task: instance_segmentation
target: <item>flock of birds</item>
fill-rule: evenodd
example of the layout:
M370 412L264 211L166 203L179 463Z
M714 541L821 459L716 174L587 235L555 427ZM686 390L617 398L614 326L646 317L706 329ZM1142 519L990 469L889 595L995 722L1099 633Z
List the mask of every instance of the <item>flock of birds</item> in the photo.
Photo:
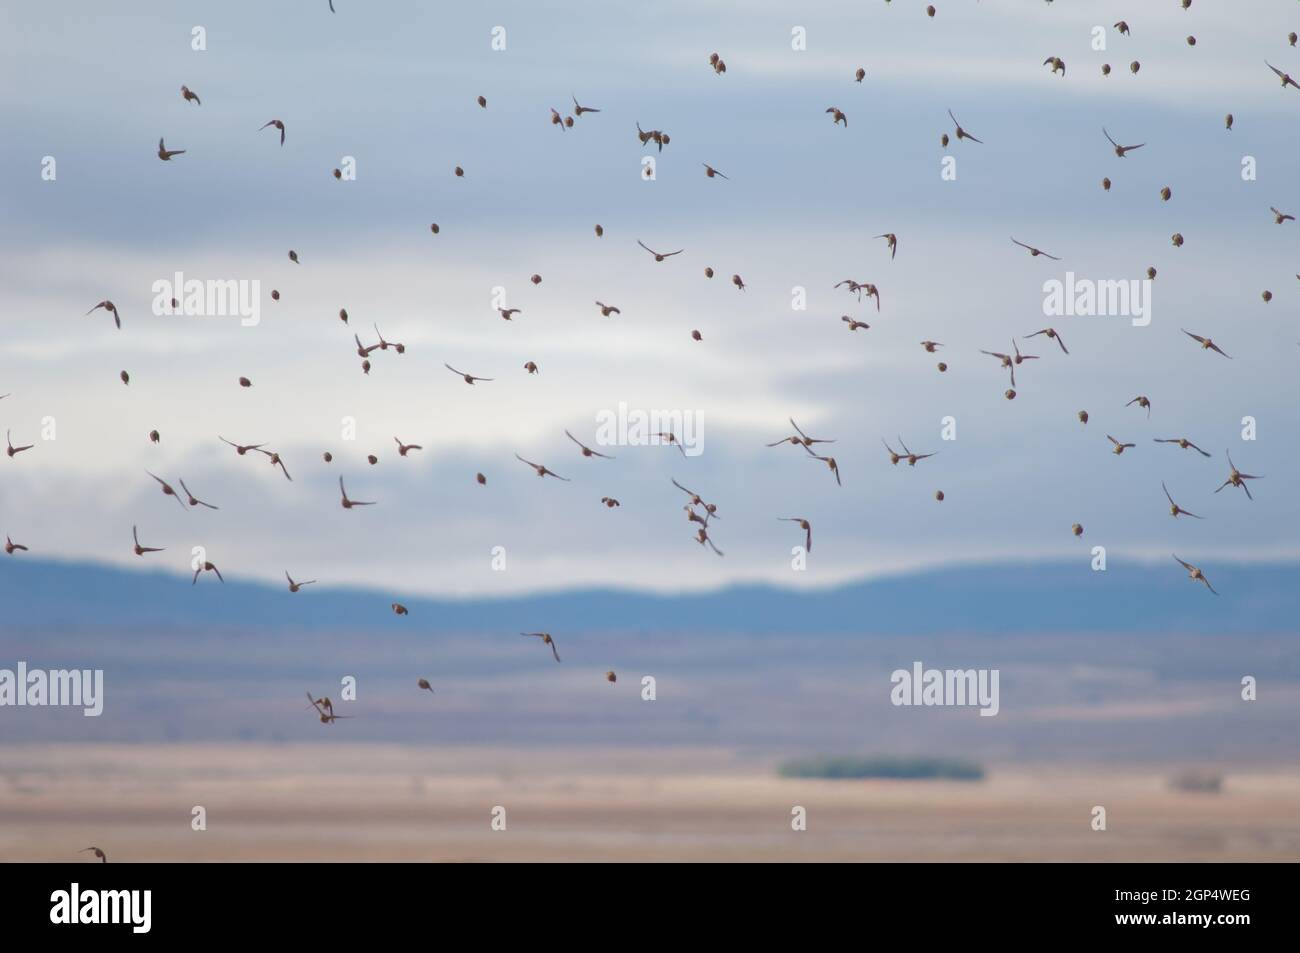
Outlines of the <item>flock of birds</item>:
M717 505L673 478L672 484L687 497L683 508L696 542L721 558L724 554L712 537L714 522L721 519ZM838 485L842 485L842 471L830 448L836 438L811 436L791 418L792 433L766 444L770 449L789 445L826 466ZM1044 357L1023 352L1013 338L1010 349L983 350L979 352L997 361L998 369L1008 373L1009 388L1003 392L1007 401L1016 398L1016 370ZM407 345L386 339L375 323L375 343L364 343L358 330L352 334L363 375L373 372L372 359L381 354L406 355ZM182 509L205 508L216 512L220 506L196 496L182 478L176 481L180 489L147 469L144 475L156 482L163 496L173 498ZM289 481L293 479L281 454L264 443L239 443L218 434L218 439L232 448L238 457L264 459ZM549 123L564 132L586 116L602 116L601 108L584 105L572 95L572 111L549 108ZM873 281L845 278L834 285L861 303L863 296L873 302L877 314L883 309L880 289ZM935 452L914 453L899 435L896 448L886 439L881 439L890 464L913 467L934 456ZM1225 450L1228 472L1215 494L1227 488L1241 489L1248 500L1254 500L1248 483L1261 477L1240 471ZM940 145L947 149L951 141L982 146L986 141L973 134L948 110L952 128L939 136ZM329 696L317 697L308 692L309 709L327 726L347 716L337 714ZM637 121L634 132L641 146L653 145L661 153L672 141L670 134L660 129L645 130ZM1022 335L1026 343L1040 337L1055 344L1062 359L1072 356L1060 332L1052 326ZM781 521L795 524L805 551L812 551L813 526L807 517L793 515L776 517ZM1128 159L1147 143L1120 144L1104 126L1100 131L1118 159ZM347 511L377 505L379 501L351 498L341 474L338 478L340 506ZM272 117L255 131L273 130L273 145L282 148L288 142L286 121ZM1172 554L1191 580L1218 595L1201 568ZM1189 341L1228 360L1232 358L1208 336L1182 329ZM515 454L516 460L532 469L538 477L570 482L547 465ZM567 429L563 432L583 459L614 459L590 447ZM1213 456L1185 436L1153 438L1155 442L1192 450L1206 458ZM125 327L118 306L107 298L94 305L86 314L102 311L111 316L118 331ZM559 648L549 631L520 632L525 639L536 639L560 662ZM446 363L444 368L471 386L493 383L494 378L468 372ZM143 545L137 525L132 526L132 551L138 558L165 551L164 547ZM669 262L686 249L658 251L638 239L636 244L658 264ZM1060 257L1012 236L1011 242L1034 258L1062 261ZM224 582L220 569L206 559L193 565L192 586L207 572ZM1177 504L1163 480L1161 484L1172 517L1203 518ZM159 137L157 155L162 162L172 162L188 153L188 149L172 149ZM35 444L13 444L11 430L6 430L6 454L11 460L34 449ZM884 242L891 262L901 249L897 232L885 232L874 237ZM720 77L726 75L726 63L716 51L700 63ZM825 108L833 125L848 128L849 114L838 105ZM869 322L845 313L840 319L850 332L870 330ZM1043 61L1055 76L1066 77L1066 63L1054 54ZM393 436L398 455L403 458L424 447ZM1114 455L1121 455L1138 445L1107 434ZM686 455L680 437L671 431L652 435ZM1264 61L1284 88L1300 86L1288 73ZM188 85L180 86L181 101L199 108L204 102ZM317 580L296 581L286 569L287 591L296 594ZM1152 403L1146 395L1137 395L1127 404L1152 415ZM595 306L604 318L622 314L618 306L596 300ZM1270 206L1273 221L1279 226L1295 220L1295 216ZM5 537L5 552L10 555L28 551L28 546ZM706 178L728 180L728 176L709 163L701 163ZM846 83L864 83L867 69L860 67L845 76ZM933 339L919 342L925 353L934 354L945 345ZM523 312L521 308L500 308L500 317L507 322ZM1121 20L1112 26L1122 36L1132 35L1128 22ZM730 278L737 291L745 291L746 283L738 273ZM615 497L603 496L600 504L613 509L621 504ZM399 616L408 614L407 607L394 601L390 609ZM290 263L304 267L296 249L287 252ZM417 689L434 692L428 679L420 677ZM528 361L523 368L529 375L538 373L536 362ZM1081 409L1076 416L1082 425L1088 425L1089 413ZM339 309L339 321L349 326L348 310ZM321 456L325 466L333 463L333 454L327 450ZM130 375L124 369L119 375L124 386L130 386ZM1077 522L1070 527L1075 536L1083 535L1083 527ZM596 239L604 238L604 226L594 224ZM238 377L239 387L252 387L251 379ZM97 846L89 848L99 860L107 859ZM477 96L478 107L488 109L487 97ZM1181 233L1170 238L1176 248L1183 244ZM1134 59L1129 70L1136 75L1142 64ZM530 283L540 286L543 276L533 273ZM1226 130L1233 130L1233 115L1225 117ZM432 222L429 232L438 236L441 226ZM1291 48L1297 45L1297 34L1286 37ZM478 484L487 485L482 472L474 474ZM1172 194L1166 186L1160 197L1168 202ZM699 330L691 331L693 341L704 340ZM936 364L940 373L949 370L946 361ZM703 270L707 280L715 277L712 267ZM928 5L925 14L934 18L937 9ZM453 174L462 178L466 171L457 165ZM155 444L161 439L155 430L148 436ZM617 677L611 670L604 675L611 684ZM1103 76L1111 74L1110 64L1102 65ZM1109 192L1111 182L1107 176L1101 186ZM340 168L331 170L336 179L343 178ZM1192 5L1192 0L1180 0L1184 10ZM941 502L945 494L939 489L934 497ZM1195 36L1187 36L1187 44L1195 46ZM371 454L367 459L373 466L379 459ZM279 300L279 290L272 290L271 299ZM1150 268L1147 277L1155 278L1155 268Z

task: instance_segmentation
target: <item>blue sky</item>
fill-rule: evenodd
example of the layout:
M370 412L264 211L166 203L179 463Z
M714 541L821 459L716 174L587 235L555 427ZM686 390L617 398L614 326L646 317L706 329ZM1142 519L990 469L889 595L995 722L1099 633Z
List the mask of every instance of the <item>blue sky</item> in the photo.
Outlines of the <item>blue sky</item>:
M604 583L672 591L757 579L804 586L957 561L1071 557L1087 572L1091 544L1121 558L1244 561L1297 557L1295 470L1296 223L1276 227L1267 208L1300 209L1292 167L1300 89L1282 89L1263 61L1300 73L1295 4L1255 2L1246 18L1224 4L941 2L932 21L917 2L498 5L318 3L133 4L127 10L86 3L6 8L0 108L10 146L0 154L4 297L0 421L34 451L0 463L0 529L46 557L131 563L130 526L167 551L155 562L184 574L194 545L233 575L379 584L432 593L488 593ZM1157 266L1152 326L1134 329L1125 318L1056 318L1071 355L1036 337L1012 403L991 351L1043 326L1041 283L1070 271L1104 280L1136 277ZM616 461L583 460L562 431L591 438L597 414L620 404L689 411L704 419L704 453L685 461L670 447L615 447ZM181 270L189 277L255 279L283 296L262 302L262 323L151 315L151 283ZM672 476L720 504L719 559L694 544ZM791 414L811 433L834 436L845 486L796 448L762 446L788 433ZM143 470L186 483L222 511L179 512ZM642 181L635 123L671 133L653 182ZM351 332L373 342L373 321L408 354L377 354L369 378L358 369ZM219 443L217 434L279 449L295 482ZM1226 473L1225 447L1244 471L1263 474L1252 505L1238 492L1212 493ZM812 519L815 545L806 573L791 571L792 514ZM901 435L913 449L941 452L912 470L891 467L879 442ZM562 133L548 122L573 96L603 110ZM985 143L939 147L949 108ZM847 276L880 286L883 310L832 288ZM336 503L340 472L354 495L381 505L346 513ZM1200 352L1178 329L1212 335L1235 360ZM574 482L538 481L513 453L544 462ZM1215 454L1213 461L1150 440L1186 435ZM1169 519L1160 481L1204 522ZM507 325L490 305L496 286L524 313ZM107 296L119 304L125 329L85 310ZM444 361L497 380L470 389L443 369ZM1103 124L1121 141L1149 144L1119 161L1101 135ZM345 154L357 158L357 181L338 183L329 174ZM1061 264L1027 257L1009 235L1063 257ZM154 155L158 136L187 153L164 165ZM657 265L635 241L685 253ZM286 146L258 127L275 116L288 124ZM1109 453L1106 432L1139 445L1119 459ZM358 440L340 441L342 417L357 418ZM1105 53L1090 49L1092 26L1107 26ZM207 51L190 49L192 26L207 27ZM942 156L956 157L957 181L940 180ZM1067 61L1064 79L1039 64L1051 54ZM393 436L427 449L399 460ZM1240 440L1244 415L1258 420L1258 440ZM957 440L939 440L944 416L957 418ZM491 570L492 547L506 547L507 571ZM807 288L807 311L790 309L793 287ZM872 235L898 233L897 260ZM807 28L807 50L791 50L792 27ZM57 181L40 180L45 155L57 159ZM44 417L56 419L57 440L38 440ZM1256 181L1240 178L1244 155L1258 161ZM729 69L716 77L706 61L716 49ZM489 47L496 25L506 27L507 49ZM1153 416L1123 404L1149 394ZM848 114L848 128L831 126L830 105ZM203 97L202 107L181 100L182 83ZM946 344L938 357L921 351L922 338ZM849 335L839 315L872 323ZM624 311L603 319L596 298ZM704 161L731 177L707 180Z

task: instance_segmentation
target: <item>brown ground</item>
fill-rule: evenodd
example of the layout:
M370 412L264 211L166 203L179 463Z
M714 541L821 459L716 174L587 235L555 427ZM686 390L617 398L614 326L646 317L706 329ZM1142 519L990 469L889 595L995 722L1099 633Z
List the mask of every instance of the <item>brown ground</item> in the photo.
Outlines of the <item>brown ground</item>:
M76 850L92 844L104 847L111 862L178 860L210 861L863 860L1294 861L1300 859L1300 770L1232 769L1218 795L1173 792L1166 782L1179 768L1022 766L992 767L985 782L805 781L776 778L770 761L726 751L695 749L597 749L531 750L344 745L252 746L74 746L0 747L0 861L62 861L90 858ZM1093 832L1089 822L1094 804L1108 808L1108 831ZM507 831L492 832L489 815L496 804L507 808ZM195 804L207 809L207 831L192 832L189 819ZM791 831L791 808L807 808L807 831Z

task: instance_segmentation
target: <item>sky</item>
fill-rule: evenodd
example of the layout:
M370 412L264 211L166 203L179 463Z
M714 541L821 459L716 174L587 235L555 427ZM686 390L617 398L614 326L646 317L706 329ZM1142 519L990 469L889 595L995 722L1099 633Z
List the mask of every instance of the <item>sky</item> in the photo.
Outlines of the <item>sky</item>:
M751 580L805 587L956 563L1064 559L1089 572L1093 545L1120 559L1252 562L1300 558L1295 496L1296 222L1277 227L1268 208L1300 210L1293 165L1300 89L1282 87L1263 61L1300 73L1294 3L1145 3L940 0L933 20L919 3L424 4L321 2L7 5L1 12L0 155L1 424L32 451L0 461L0 530L41 558L133 564L131 528L163 551L149 562L187 575L194 546L232 577L380 586L435 595L511 593L596 585L683 592ZM1157 267L1149 327L1119 317L1043 317L1043 282L1071 272L1099 280L1137 279ZM260 320L152 314L153 283L179 271L191 278L261 282ZM595 446L597 419L619 407L688 413L701 427L698 456L666 446ZM719 506L710 530L723 558L697 544L673 478ZM844 485L797 446L764 446L791 433L791 416L811 435L831 438ZM161 494L146 469L221 507L183 511ZM1035 359L1017 368L1016 399L994 357L1015 339ZM375 324L407 353L374 352L363 375L352 335L374 344ZM293 482L258 455L237 456L217 435L278 450ZM803 533L780 516L811 519L815 544L803 571L790 564ZM901 440L934 458L894 467L880 443ZM1224 481L1227 451L1254 482L1254 503ZM878 285L881 308L833 286L847 277ZM982 143L940 141L951 110ZM559 130L549 110L570 114L573 98L600 109ZM1204 520L1171 519L1160 482ZM671 134L661 153L638 142L636 124ZM1212 336L1233 359L1200 350L1181 330ZM339 475L353 497L379 504L346 512L338 504ZM1151 441L1187 435L1214 459ZM117 303L124 325L86 310L105 297ZM583 459L564 430L617 459ZM1021 337L1052 324L1070 348ZM503 322L493 302L499 288L521 313ZM539 480L516 453L571 480ZM1101 127L1125 144L1147 144L1119 160ZM493 379L469 388L444 363ZM355 158L356 180L334 180L345 155ZM1011 235L1063 259L1030 258ZM655 263L636 242L682 254ZM160 163L157 138L186 153ZM1115 457L1107 433L1138 446ZM1051 55L1066 61L1064 78L1040 64ZM1256 419L1257 440L1242 440L1244 416ZM399 458L393 437L425 448ZM206 50L192 49L193 27L206 29ZM898 234L896 259L877 234ZM841 314L872 325L849 333ZM1149 395L1152 416L1127 401Z

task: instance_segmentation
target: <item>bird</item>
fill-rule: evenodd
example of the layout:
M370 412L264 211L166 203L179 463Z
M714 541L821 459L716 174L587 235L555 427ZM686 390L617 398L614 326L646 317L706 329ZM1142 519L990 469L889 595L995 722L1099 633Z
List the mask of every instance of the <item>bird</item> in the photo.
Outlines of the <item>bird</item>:
M1060 258L1044 252L1037 248L1018 241L1012 237L1011 239L1014 244L1026 249L1030 252L1031 257L1035 257L1042 256L1055 261L1060 261Z
M550 109L550 123L553 125L558 125L562 131L565 131L566 127L564 120L560 113L552 107Z
M1275 215L1275 223L1279 225L1283 224L1286 221L1295 221L1295 216L1293 215L1280 212L1277 208L1270 206L1270 211Z
M185 510L185 504L173 488L169 484L147 470L144 471L161 485L162 493L166 496L174 497L183 510Z
M614 459L613 457L600 453L589 448L575 437L566 429L564 432L568 438L580 447L582 456L587 457L600 457L604 459Z
M702 546L707 544L712 551L720 557L725 555L716 545L709 536L706 527L701 527L697 532L696 541Z
M1053 328L1048 327L1035 332L1026 336L1027 339L1040 335L1044 335L1051 339L1056 341L1064 354L1069 354L1068 350L1064 344L1063 340L1057 331Z
M351 716L342 716L334 714L332 702L327 696L321 699L314 699L308 691L307 696L309 701L317 711L321 723L326 724L330 724L339 719L353 717Z
M845 113L837 107L833 106L826 109L825 113L833 115L833 124L843 124L847 129L847 119Z
M549 475L565 482L572 482L568 479L560 476L545 466L528 461L516 453L515 455L517 459L533 468L538 476L543 478Z
M192 585L196 585L199 576L201 572L208 571L212 572L216 574L220 582L224 583L224 579L215 564L209 561L204 561L200 567L195 569Z
M832 456L824 456L816 454L812 450L805 447L805 448L812 458L826 463L828 467L834 474L838 485L842 486L841 477L836 459Z
M1150 399L1143 395L1140 395L1127 402L1125 406L1132 406L1135 402L1141 408L1145 408L1148 413L1148 418L1150 418L1151 410L1151 404Z
M1176 518L1180 515L1186 515L1198 519L1204 518L1184 509L1174 502L1163 480L1162 482L1162 488L1170 505L1170 515Z
M296 251L291 248L288 252L288 257L290 261L296 264L300 264L300 260Z
M99 309L104 309L113 315L116 328L121 329L121 321L116 305L110 300L103 300L97 304L85 314L88 315Z
M800 517L792 518L778 518L778 521L787 521L796 522L806 534L805 543L805 551L810 553L812 544L811 535L811 524L807 519Z
M424 448L420 445L410 444L408 445L401 442L399 438L393 437L398 447L399 456L405 457L410 450L421 450Z
M1122 35L1130 35L1130 29L1128 24L1123 19L1114 24L1114 28Z
M1184 329L1180 329L1185 334L1200 343L1202 349L1210 349L1220 354L1226 358L1230 359L1232 358L1219 348L1209 337L1205 337L1195 334Z
M725 179L729 179L729 177L719 171L706 163L702 163L706 172L706 176L710 178L719 177Z
M263 448L266 444L246 445L239 445L219 435L219 439L231 446L234 447L238 455L242 456L246 455L249 451L257 451Z
M388 351L390 347L399 354L406 354L406 345L395 341L384 341L383 334L380 329L380 325L376 324L374 327L374 331L380 339L380 351Z
M1052 74L1060 73L1063 78L1066 72L1065 62L1058 56L1050 56L1044 60L1042 65L1052 65Z
M11 433L8 429L6 432L7 446L6 452L8 457L12 458L22 452L32 449L35 445L26 445L15 447L11 441Z
M937 348L943 347L943 343L927 340L919 343L927 353L934 353Z
M133 551L136 556L143 556L145 553L165 551L161 548L146 547L141 545L138 538L138 532L137 527L133 524Z
M390 607L395 614L400 616L409 615L409 609L401 603L393 602Z
M536 363L530 360L523 364L523 368L530 374L537 374L539 369Z
M100 860L102 864L107 862L106 854L103 850L96 846L90 846L78 852L92 852L96 858Z
M165 146L164 139L160 137L157 154L160 159L164 161L170 161L173 156L184 154L188 150L168 150Z
M1125 449L1137 446L1133 443L1122 443L1114 438L1114 437L1107 434L1108 439L1113 443L1113 453L1117 455L1122 455Z
M999 352L990 352L986 350L981 350L980 353L997 358L1000 362L1000 366L1009 369L1012 387L1015 387L1015 378L1014 371L1016 362L1012 356Z
M5 552L10 555L14 554L17 551L29 551L29 548L25 545L14 543L9 536L6 536L5 548Z
M637 242L638 245L654 256L656 262L662 262L667 258L680 254L684 249L679 250L667 253L659 253L651 249L638 239Z
M595 303L602 313L602 316L607 317L613 314L621 314L621 310L615 306L605 304L597 300Z
M444 367L463 378L467 384L472 385L477 381L487 381L489 382L495 379L474 376L460 371L448 364L444 363Z
M606 680L610 683L616 683L617 679L616 673L611 670L606 672L605 676Z
M1183 436L1182 438L1154 438L1154 442L1161 443L1171 443L1176 444L1184 449L1193 449L1205 457L1210 458L1211 454L1203 450Z
M866 73L865 68L859 67L855 73L855 82L861 83L865 79Z
M956 128L956 135L958 140L969 139L974 142L982 144L981 140L966 132L957 120L949 108L948 114Z
M835 439L813 438L808 437L798 426L791 417L789 421L796 434L765 445L769 447L775 447L787 443L801 446L809 450L812 444L837 442Z
M181 94L184 100L188 102L191 101L198 105L201 105L201 101L197 94L196 94L186 86L182 85L180 89Z
M587 107L580 105L575 96L571 95L575 107L574 114L579 117L585 113L598 113L602 111L598 108Z
M716 75L723 75L726 71L726 65L717 52L710 54L709 60L710 64L714 69Z
M514 314L522 313L522 309L516 308L503 308L498 309L500 316L505 320L509 322Z
M274 127L279 130L280 136L280 145L283 146L285 139L285 125L280 119L272 119L262 126L259 131L263 130L268 127Z
M869 323L859 321L848 315L841 315L841 321L847 323L849 331L855 331L859 329L870 329Z
M870 298L875 297L877 310L880 311L881 301L880 295L876 285L869 283L861 283L851 279L846 279L836 283L834 287L838 288L842 286L846 286L849 293L855 293L860 301L861 297L864 293Z
M292 478L288 473L286 468L278 452L273 452L262 450L258 450L268 457L272 466L279 466L287 480L292 482Z
M886 449L892 465L896 466L903 458L903 456L894 451L882 437L882 443Z
M613 508L622 506L616 498L606 496L601 498L600 502L608 508Z
M717 518L722 518L717 515L717 508L716 504L707 503L695 492L686 488L675 480L675 478L670 478L674 486L686 493L691 500L691 504L686 508L690 510L690 506L699 506L703 507L707 515L703 521L707 523L708 519Z
M903 442L900 435L898 438L904 452L903 457L906 459L909 466L914 467L918 461L934 456L936 453L917 454L910 451Z
M1217 596L1218 594L1200 568L1180 559L1176 554L1172 554L1174 559L1188 571L1188 575L1191 580L1201 582L1213 593Z
M540 638L545 645L549 646L557 662L561 662L556 645L551 635L545 632L525 632L520 634L524 637L535 637Z
M1300 89L1300 85L1288 74L1278 69L1265 61L1271 70L1280 78L1282 87L1284 88L1289 85Z
M288 590L292 593L298 593L302 587L316 583L316 580L312 580L297 582L295 582L286 570L285 575L288 582Z
M341 494L341 504L344 509L350 509L356 506L376 505L374 501L365 502L352 500L347 496L342 476L340 474L339 483Z
M1253 497L1245 481L1262 478L1261 477L1240 472L1235 466L1229 452L1225 451L1230 467L1229 477L1215 490L1216 494L1229 485L1243 489L1249 500L1253 501Z
M428 679L422 677L417 680L418 689L430 691L431 695L434 691Z
M885 239L890 252L891 261L895 259L898 243L897 235L894 233L884 233L874 237L878 239Z
M1111 143L1117 156L1121 158L1125 157L1127 152L1141 148L1147 143L1142 143L1129 146L1122 146L1115 141L1103 126L1103 132L1106 137Z

